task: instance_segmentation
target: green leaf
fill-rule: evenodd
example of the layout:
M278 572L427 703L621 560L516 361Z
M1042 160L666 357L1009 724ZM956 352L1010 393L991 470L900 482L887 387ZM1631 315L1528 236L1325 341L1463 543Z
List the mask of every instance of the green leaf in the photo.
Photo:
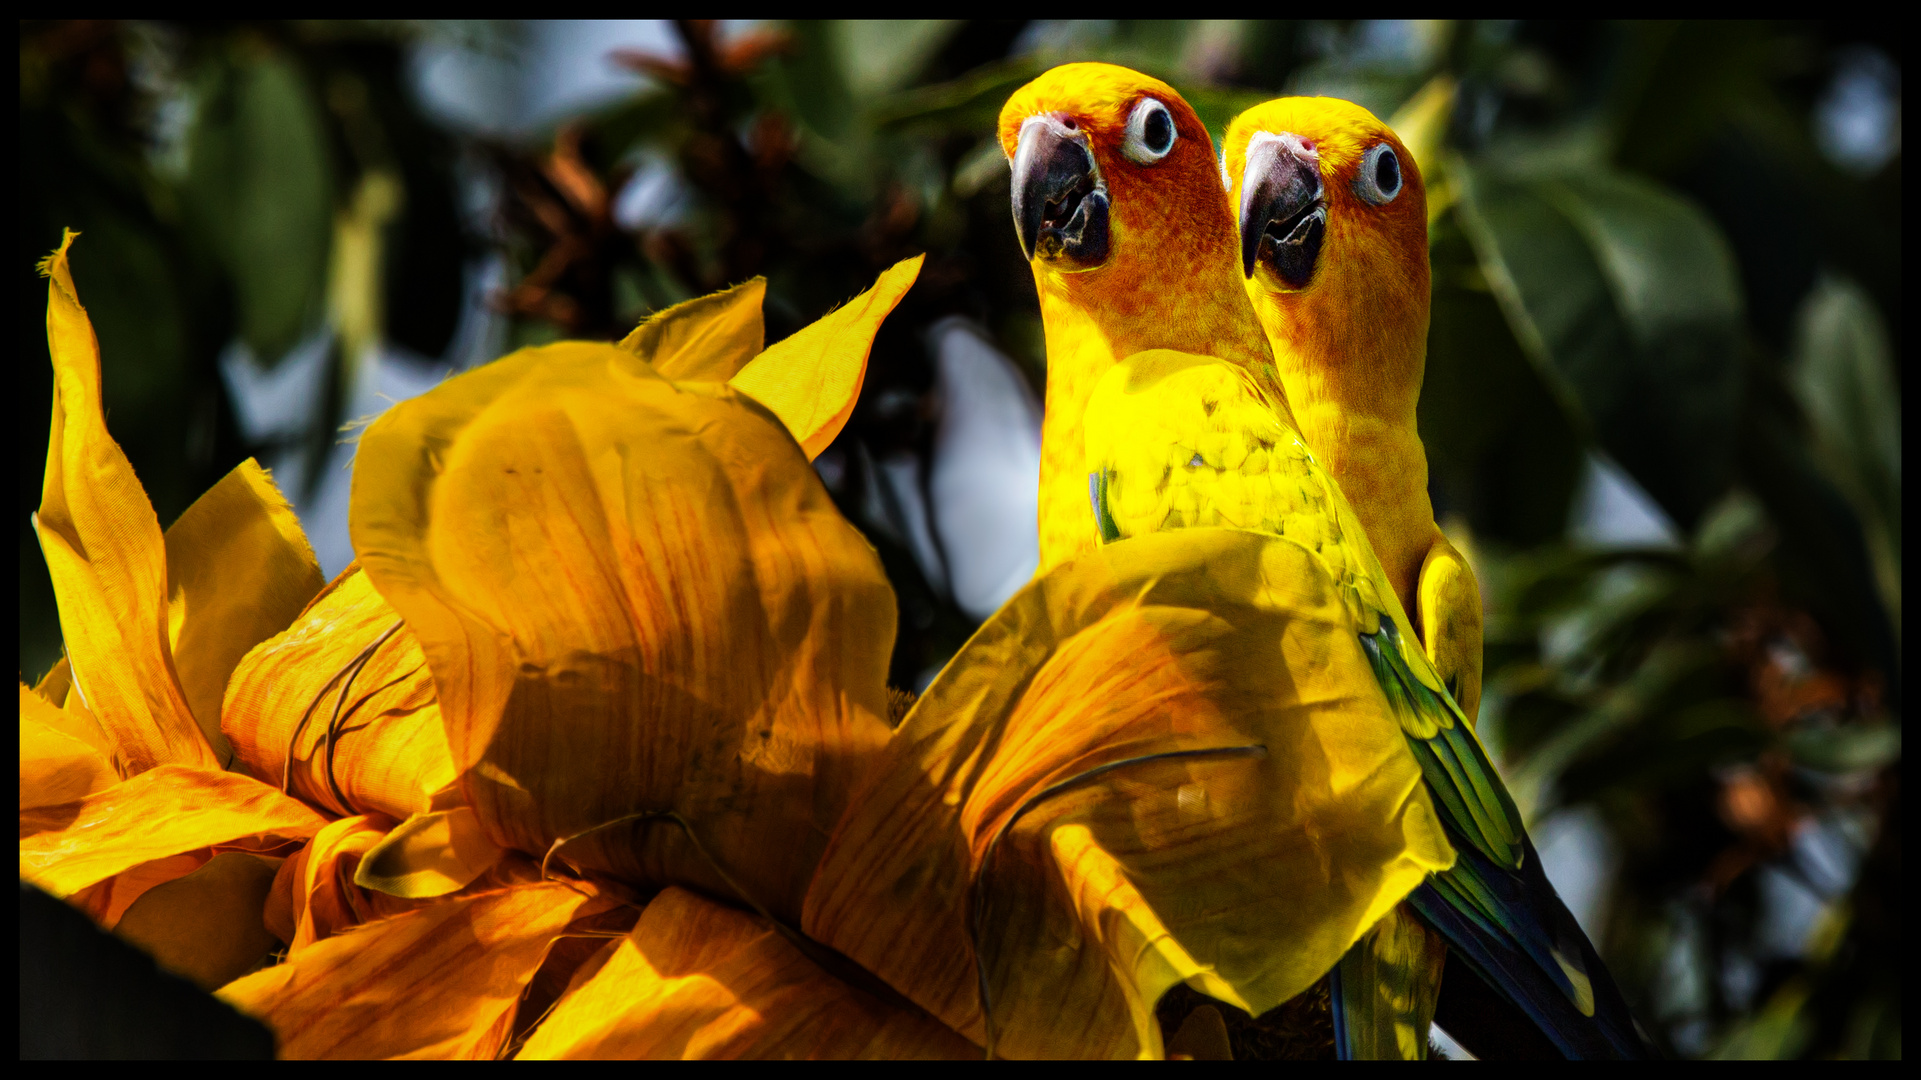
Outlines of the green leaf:
M1485 164L1457 159L1449 163L1461 195L1461 221L1513 332L1572 416L1680 522L1689 529L1731 481L1741 388L1742 306L1734 261L1714 224L1692 205L1644 180L1598 171L1522 178L1503 174Z
M1861 518L1874 561L1881 599L1898 632L1901 606L1901 404L1887 331L1874 304L1858 285L1844 279L1826 278L1806 297L1799 318L1788 384L1809 421L1816 457L1826 475L1852 503Z
M319 108L301 69L283 55L239 50L229 58L211 60L205 72L200 109L193 135L183 198L195 230L209 241L228 276L235 296L237 330L257 356L274 363L317 321L322 310L334 204L330 154Z

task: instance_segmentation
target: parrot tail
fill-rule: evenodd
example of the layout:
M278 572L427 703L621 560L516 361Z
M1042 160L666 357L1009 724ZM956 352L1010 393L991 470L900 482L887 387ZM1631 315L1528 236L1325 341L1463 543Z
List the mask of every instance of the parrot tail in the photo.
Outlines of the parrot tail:
M1651 1059L1656 1053L1637 1026L1621 994L1591 944L1546 877L1532 842L1523 836L1524 856L1518 871L1500 867L1472 846L1456 840L1458 859L1455 868L1429 878L1406 901L1427 925L1440 934L1456 961L1466 963L1480 979L1519 1009L1569 1059Z

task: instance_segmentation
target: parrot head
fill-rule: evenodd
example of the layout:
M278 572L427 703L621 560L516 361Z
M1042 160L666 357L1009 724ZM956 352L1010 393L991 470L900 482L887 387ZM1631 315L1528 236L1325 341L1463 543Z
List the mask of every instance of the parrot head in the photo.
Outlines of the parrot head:
M1284 376L1304 365L1326 377L1329 366L1365 367L1343 373L1380 384L1399 407L1413 408L1409 390L1417 397L1424 362L1429 300L1426 202L1421 172L1396 132L1363 107L1334 97L1293 97L1268 101L1236 117L1225 136L1221 168L1238 221L1240 264L1246 288L1276 350Z
M1056 66L1016 92L1002 107L997 136L1012 166L1012 210L1018 241L1036 276L1047 316L1050 296L1095 320L1117 358L1145 348L1194 348L1209 343L1253 362L1272 364L1251 311L1222 302L1223 293L1239 292L1234 272L1238 239L1207 130L1190 106L1167 83L1125 68L1096 62Z

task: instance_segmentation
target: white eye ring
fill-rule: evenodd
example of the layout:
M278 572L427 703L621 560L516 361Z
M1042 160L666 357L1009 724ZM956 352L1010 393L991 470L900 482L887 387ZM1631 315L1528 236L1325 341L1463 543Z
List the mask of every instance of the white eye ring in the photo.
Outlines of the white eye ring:
M1127 121L1123 152L1130 160L1143 165L1152 165L1166 157L1177 141L1177 131L1172 117L1165 105L1156 99L1148 97L1142 99L1134 108Z
M1404 186L1402 166L1393 148L1384 142L1371 147L1363 156L1360 167L1352 183L1352 189L1357 196L1374 205L1384 205L1393 201L1400 193Z

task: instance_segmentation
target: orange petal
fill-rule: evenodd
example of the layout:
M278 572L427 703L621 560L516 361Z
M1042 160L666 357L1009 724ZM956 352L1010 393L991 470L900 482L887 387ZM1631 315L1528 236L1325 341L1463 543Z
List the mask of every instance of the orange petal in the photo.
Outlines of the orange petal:
M946 667L896 733L834 837L807 898L804 931L856 960L968 1037L986 1041L979 988L985 980L998 1051L1014 1057L1158 1056L1162 1050L1153 1005L1177 981L1258 1015L1305 989L1428 873L1453 861L1413 758L1353 632L1340 587L1306 549L1282 539L1228 530L1194 529L1114 543L1049 571L1007 604Z
M215 856L192 872L148 890L128 907L115 928L115 933L148 953L161 966L210 991L256 967L274 947L275 939L265 926L261 914L279 862L243 852L229 852Z
M19 788L20 810L75 802L90 794L120 781L111 759L98 744L69 731L76 719L22 685L19 694Z
M230 674L249 649L286 628L324 584L311 549L291 509L264 469L248 458L193 503L165 533L170 651L179 683L196 720L223 762L231 761L232 751L220 730L222 699Z
M522 1059L581 1058L666 1059L979 1059L981 1050L912 1006L884 1001L831 976L761 919L671 887L649 903L633 931L593 970L585 969L517 1056Z
M276 965L230 983L218 993L224 1001L270 1025L278 1035L279 1055L287 1059L427 1057L489 1058L503 1046L519 998L556 938L572 920L610 903L557 883L544 883L449 899L322 940Z
M21 814L20 874L55 896L65 897L139 864L204 847L258 837L273 842L314 835L326 821L306 806L255 780L233 773L165 764L71 803L25 811Z
M291 910L270 920L278 926L291 924L291 935L285 938L291 954L368 920L370 914L351 880L361 857L384 837L392 822L384 817L363 815L332 822L318 832L294 860L287 900ZM282 883L275 881L275 905L279 903ZM289 876L285 866L281 876Z
M719 863L761 904L793 917L859 757L886 739L884 676L893 640L894 598L872 548L840 515L792 439L765 410L724 385L670 382L626 351L607 345L564 343L521 352L456 378L383 414L365 433L353 485L352 534L367 574L418 636L434 675L460 785L495 843L539 856L563 839L560 860L643 883L687 882L733 896ZM711 863L677 827L652 815L672 810L691 824Z
M252 775L277 788L285 777L292 795L337 814L380 813L397 820L428 809L432 793L452 782L454 774L432 681L417 640L357 566L352 566L323 591L288 628L245 655L228 682L222 722L242 765Z
M882 273L874 286L844 305L763 352L733 376L730 382L778 415L810 460L818 456L837 436L853 412L864 378L869 351L881 324L915 282L925 255L904 260Z
M221 762L199 727L175 677L169 652L166 555L158 520L128 460L106 429L102 404L98 346L88 316L79 303L66 258L74 233L69 229L59 250L42 262L42 270L50 279L47 326L55 379L55 395L42 500L34 521L59 604L61 625L72 678L85 706L114 740L128 776L167 763L219 769Z
M618 345L650 363L663 377L676 381L725 382L763 350L762 304L765 291L765 279L757 277L725 291L683 302L651 316Z

